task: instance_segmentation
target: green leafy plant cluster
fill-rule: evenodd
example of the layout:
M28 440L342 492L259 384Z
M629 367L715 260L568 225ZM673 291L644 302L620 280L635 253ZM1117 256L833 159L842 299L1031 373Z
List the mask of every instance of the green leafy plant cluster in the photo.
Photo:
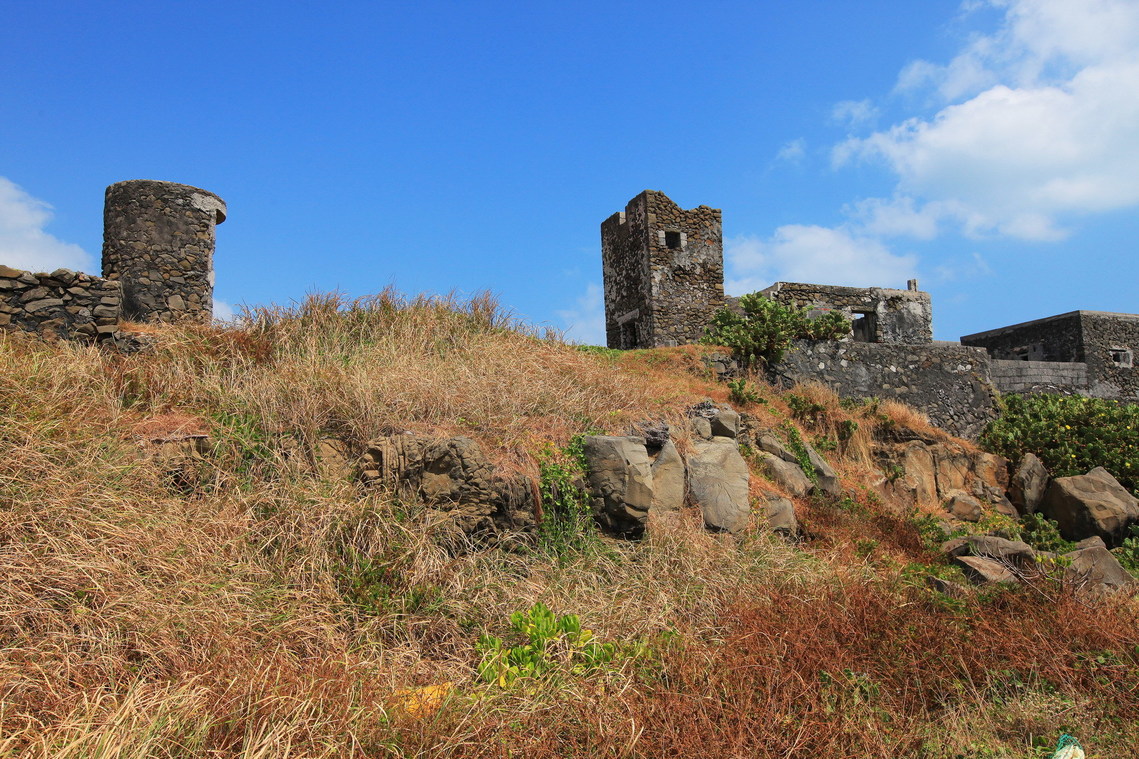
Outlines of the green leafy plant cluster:
M1029 396L1007 396L1002 400L1000 416L988 425L981 438L983 447L1016 462L1027 452L1037 454L1053 476L1068 476L1085 473L1094 467L1102 466L1133 492L1139 493L1139 405L1119 404L1107 400L1046 394Z
M741 377L734 380L728 380L727 385L729 389L729 398L731 402L740 405L766 403L766 399L761 396L757 388L750 383L745 378Z
M585 433L574 436L563 450L548 446L539 454L539 485L543 514L538 534L539 544L542 549L556 556L565 556L589 548L597 542L588 495L582 487L587 469L584 451Z
M1062 538L1057 521L1049 519L1038 513L1024 515L1017 526L1017 531L1021 540L1039 551L1048 551L1060 554L1066 553L1075 549L1075 543Z
M786 435L789 450L794 454L801 469L812 483L818 485L818 475L812 462L806 446L797 428L787 420L780 424L780 430Z
M1112 551L1117 559L1124 568L1132 574L1139 576L1139 525L1131 525L1129 536L1123 540L1120 546Z
M705 343L730 347L738 358L751 362L758 358L770 362L778 362L784 357L794 339L833 340L844 336L850 332L850 321L837 311L829 311L816 318L809 317L806 309L786 306L758 293L740 296L739 304L743 314L726 307L719 309L713 316L704 339Z
M506 688L523 679L535 680L566 675L582 675L599 669L613 662L620 652L616 644L595 640L592 631L583 629L577 614L556 615L543 603L537 602L529 610L511 614L511 629L524 641L516 645L509 645L500 638L487 635L481 637L475 646L482 656L478 669L479 675L486 683Z

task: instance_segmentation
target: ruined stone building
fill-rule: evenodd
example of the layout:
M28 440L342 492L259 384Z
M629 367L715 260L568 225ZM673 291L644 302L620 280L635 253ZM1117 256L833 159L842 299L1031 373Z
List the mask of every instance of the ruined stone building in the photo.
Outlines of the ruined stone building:
M778 365L767 368L772 381L784 384L811 380L823 382L845 397L897 398L925 411L936 424L964 437L976 436L992 416L997 392L1057 391L1139 401L1139 379L1133 353L1139 342L1139 316L1079 311L964 337L960 344L933 341L931 298L911 279L906 289L860 288L801 283L776 282L761 293L785 305L804 308L813 315L837 309L853 322L850 335L839 341L799 341ZM652 347L698 342L717 309L738 299L724 298L721 211L702 206L685 212L661 192L644 191L601 225L607 343L612 348Z
M213 193L188 185L148 180L132 180L109 185L105 194L102 278L61 269L48 273L31 273L0 264L0 328L40 335L85 340L102 340L115 336L122 320L171 322L181 320L210 322L213 310L215 227L226 219L226 203Z
M1135 352L1139 345L1139 315L1079 310L961 337L961 344L985 348L993 360L991 371L993 381L1002 392L1072 392L1093 397L1139 401L1139 373L1135 361Z
M624 211L613 214L601 224L602 254L604 274L607 345L614 348L629 349L686 344L698 341L714 313L724 303L721 211L705 206L685 211L659 191L646 190L628 202Z

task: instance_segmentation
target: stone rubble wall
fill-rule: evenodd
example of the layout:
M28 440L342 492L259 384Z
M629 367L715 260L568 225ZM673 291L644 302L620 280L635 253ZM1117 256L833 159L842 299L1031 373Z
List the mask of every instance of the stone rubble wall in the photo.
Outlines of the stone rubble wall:
M1026 360L1032 362L1085 362L1083 340L1079 312L1071 312L1055 316L961 337L962 345L985 348L993 359L1012 360Z
M798 382L817 381L829 386L842 397L896 399L923 411L935 425L959 437L975 439L995 414L995 402L990 375L990 361L984 349L950 345L896 345L842 341L825 341L817 342L798 340L780 363L769 368L770 380L785 387Z
M648 252L651 283L651 302L654 346L677 345L696 343L702 338L714 312L724 304L723 283L722 212L704 205L688 211L682 209L661 192L648 193L649 248ZM659 232L683 232L683 248L668 248Z
M1093 397L1113 399L1131 402L1139 402L1139 315L1080 311L1081 318L1085 360L1088 366L1089 384L1087 394ZM1110 359L1110 350L1123 347L1131 351L1133 364L1129 367L1116 366Z
M624 211L612 215L601 224L602 256L605 290L607 345L612 348L644 348L695 343L701 338L713 314L724 303L723 284L722 223L720 210L704 206L689 210L682 209L661 192L646 190L628 202ZM680 236L680 247L668 246L669 232Z
M850 320L857 314L872 313L876 322L875 339L870 342L894 344L927 344L932 342L932 308L930 294L924 291L883 288L861 288L801 283L778 282L762 291L764 295L786 306L800 307L813 311L839 310Z
M95 341L113 337L118 330L121 310L120 283L61 268L50 273L32 273L0 265L0 329L52 338L62 338Z

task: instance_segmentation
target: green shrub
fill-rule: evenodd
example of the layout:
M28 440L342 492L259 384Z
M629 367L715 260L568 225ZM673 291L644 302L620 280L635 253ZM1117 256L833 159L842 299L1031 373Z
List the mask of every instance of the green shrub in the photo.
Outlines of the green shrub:
M745 405L751 403L765 403L766 401L759 393L757 389L753 386L744 378L741 377L735 380L729 380L727 383L729 390L729 397L731 402L741 405Z
M548 446L539 456L539 486L543 515L538 534L539 546L548 553L561 557L589 548L599 541L593 520L588 495L582 487L586 471L584 452L584 433L573 437L564 450Z
M600 668L614 660L619 652L615 644L595 641L591 630L583 629L577 615L555 615L545 604L538 602L525 612L516 612L511 615L511 626L515 634L524 638L521 644L510 646L500 638L487 635L481 637L475 647L483 655L477 671L485 682L505 688L511 686L516 680L547 678L559 675L581 675Z
M714 315L703 342L730 347L737 357L749 362L757 358L770 362L778 362L783 358L793 339L831 340L842 337L850 332L850 322L840 312L832 311L813 319L808 317L805 309L785 306L757 292L740 296L739 303L744 313L740 314L726 307L719 309Z
M1002 398L1000 416L988 425L981 438L984 447L1016 463L1027 451L1036 454L1054 477L1082 474L1097 466L1105 467L1124 487L1139 494L1139 406L1083 397L1050 395L1014 396Z

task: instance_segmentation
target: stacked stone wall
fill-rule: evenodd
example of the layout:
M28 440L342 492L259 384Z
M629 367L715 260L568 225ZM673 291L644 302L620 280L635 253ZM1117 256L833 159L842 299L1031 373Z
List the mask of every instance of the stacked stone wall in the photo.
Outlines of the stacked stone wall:
M1089 382L1088 394L1093 397L1110 398L1139 403L1139 315L1080 311L1085 360L1088 366ZM1116 349L1124 349L1130 352L1130 366L1121 366L1112 360L1111 352Z
M138 320L171 322L182 319L209 321L212 317L213 269L212 259L215 246L215 226L225 220L226 205L217 195L198 188L174 183L148 180L130 180L107 187L104 214L103 276L108 279L121 281L124 317Z
M648 242L646 193L642 193L627 204L625 212L614 214L603 222L601 227L603 274L605 294L606 328L607 345L612 348L628 348L645 347L651 344L652 330L652 311L650 307L649 277L649 264L646 252Z
M829 386L842 397L897 399L923 411L935 425L961 437L975 438L995 415L995 400L990 379L989 359L984 350L962 346L898 345L844 341L796 341L784 360L769 369L773 381L786 387L798 382L817 381Z
M724 303L721 211L705 206L690 210L683 210L661 192L647 190L632 199L623 212L612 215L601 224L603 270L605 287L607 345L612 348L642 348L693 343L701 339L713 313Z
M52 338L62 338L94 341L112 337L118 329L121 307L120 283L60 268L50 273L32 273L0 265L0 329Z
M1000 392L1012 394L1051 393L1068 394L1088 394L1088 365L1081 362L1051 362L991 359L990 364L990 375L993 383Z

